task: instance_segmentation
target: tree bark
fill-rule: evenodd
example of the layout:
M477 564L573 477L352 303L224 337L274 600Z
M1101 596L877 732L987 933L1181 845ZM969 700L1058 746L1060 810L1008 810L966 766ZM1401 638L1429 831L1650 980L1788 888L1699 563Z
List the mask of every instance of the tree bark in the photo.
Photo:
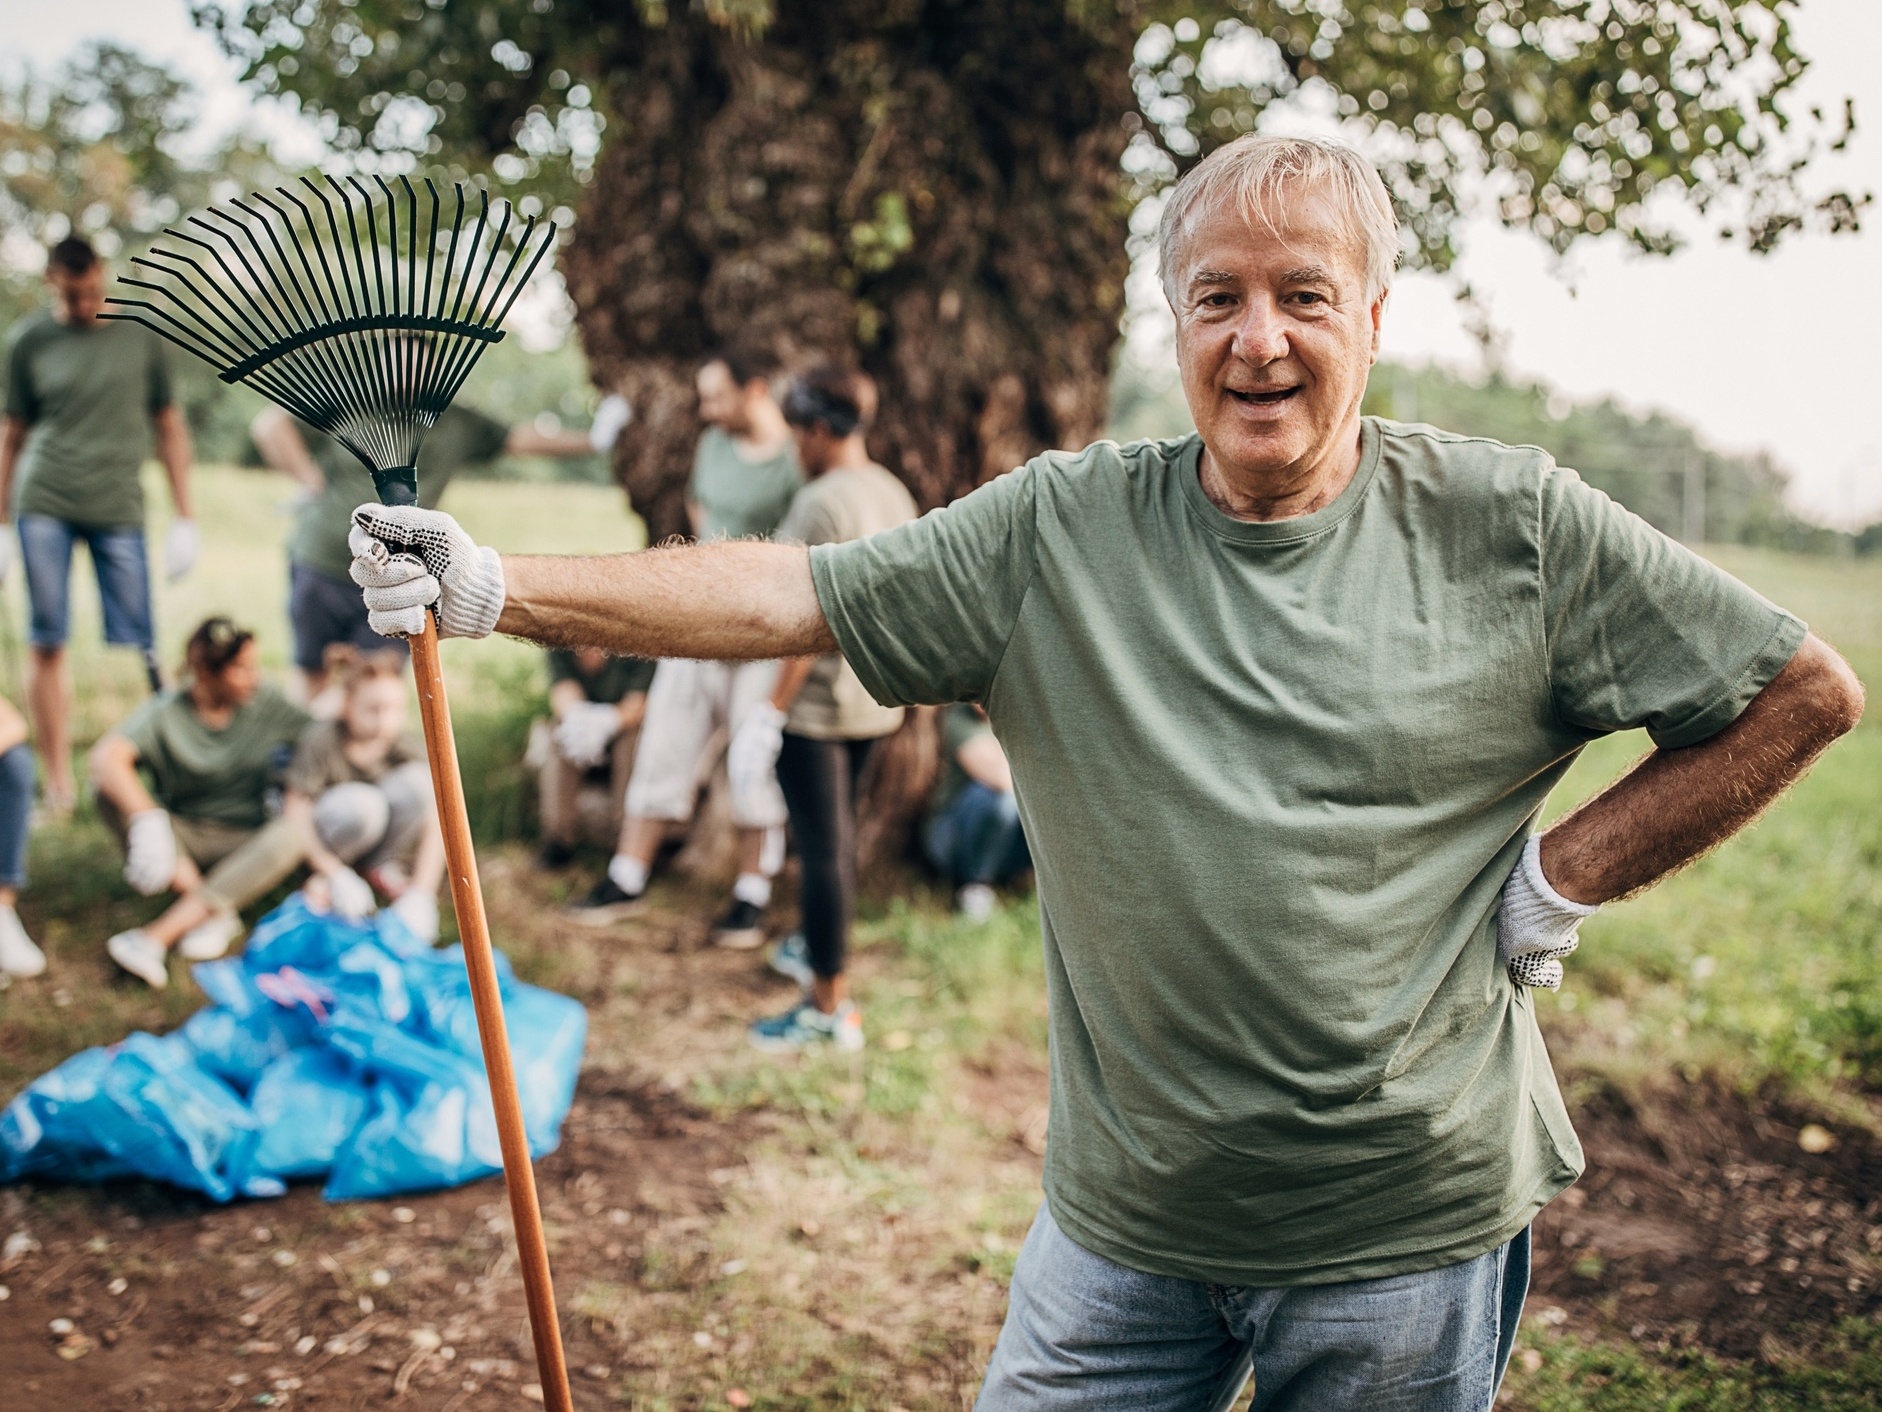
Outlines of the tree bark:
M714 345L755 340L795 365L819 356L851 357L879 381L882 408L869 437L872 454L904 479L924 509L943 504L1048 447L1080 446L1101 432L1127 269L1127 218L1119 167L1134 101L1125 65L1133 26L1116 18L1093 30L1068 19L1065 0L980 0L905 5L794 0L758 42L745 41L680 5L664 28L627 28L613 61L610 136L563 265L597 380L626 389L638 414L617 452L616 472L656 539L684 531L681 494L698 432L691 375Z

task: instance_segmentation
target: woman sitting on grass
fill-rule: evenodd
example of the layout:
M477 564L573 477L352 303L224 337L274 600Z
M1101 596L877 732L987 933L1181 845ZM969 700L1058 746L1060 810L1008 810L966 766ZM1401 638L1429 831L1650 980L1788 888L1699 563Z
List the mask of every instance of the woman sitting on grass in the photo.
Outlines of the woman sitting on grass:
M154 698L94 745L89 763L100 812L126 847L125 879L141 894L177 893L179 898L154 922L116 934L106 943L109 956L125 970L159 989L167 984L166 956L174 945L187 960L215 959L242 933L239 910L269 893L298 867L305 853L301 836L288 820L272 815L270 795L309 717L271 686L263 685L254 635L224 617L210 617L197 628L187 643L184 680Z
M17 897L25 882L29 817L32 807L36 773L25 720L12 703L0 697L0 980L7 976L30 977L43 973L47 959L25 930L16 912Z
M344 645L328 648L324 669L341 693L339 718L307 726L287 773L284 813L298 831L313 875L306 889L311 905L357 921L376 910L375 890L391 900L391 909L422 941L436 941L439 922L437 895L446 870L443 846L423 743L406 731L407 696L402 657L392 651L363 654Z

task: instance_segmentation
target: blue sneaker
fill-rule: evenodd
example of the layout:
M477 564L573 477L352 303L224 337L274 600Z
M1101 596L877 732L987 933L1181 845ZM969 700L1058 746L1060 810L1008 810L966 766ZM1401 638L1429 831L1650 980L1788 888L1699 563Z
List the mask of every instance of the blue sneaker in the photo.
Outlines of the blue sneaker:
M864 1049L865 1039L859 1013L851 1002L844 1000L833 1014L823 1014L807 999L779 1015L754 1022L748 1032L751 1043L759 1049L774 1053L793 1052L828 1044L840 1052L855 1053Z
M773 971L797 983L807 992L814 982L814 971L811 964L807 942L801 932L794 932L773 946L768 956L768 964Z

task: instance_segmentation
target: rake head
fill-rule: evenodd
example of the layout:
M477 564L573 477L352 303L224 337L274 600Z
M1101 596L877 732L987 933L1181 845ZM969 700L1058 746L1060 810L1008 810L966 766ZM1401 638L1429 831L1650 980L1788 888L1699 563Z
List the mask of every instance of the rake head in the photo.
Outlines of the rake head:
M150 277L120 280L149 297L113 296L104 317L137 321L212 365L224 382L247 384L344 445L368 467L385 504L414 503L418 448L488 345L503 339L502 321L555 238L555 223L520 217L506 200L494 219L488 193L478 190L473 212L461 184L446 198L426 179L422 193L404 176L393 186L376 176L377 195L356 177L328 178L235 200L187 218L184 229L165 228L176 248L154 247L131 262Z

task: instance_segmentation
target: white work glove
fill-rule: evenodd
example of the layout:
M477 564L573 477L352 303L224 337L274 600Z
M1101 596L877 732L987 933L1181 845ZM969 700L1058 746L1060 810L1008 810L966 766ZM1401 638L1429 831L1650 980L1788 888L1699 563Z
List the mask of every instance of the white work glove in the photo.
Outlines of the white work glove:
M354 557L349 575L362 587L372 629L382 635L410 637L422 634L425 609L437 604L439 636L486 637L493 631L504 607L506 592L500 557L494 549L478 546L449 514L415 507L366 504L355 509L348 545Z
M361 922L377 910L377 900L370 884L350 867L342 867L325 877L329 888L331 912L349 922Z
M4 583L9 574L16 555L15 540L9 526L0 525L0 583Z
M585 769L599 765L606 757L609 746L619 733L621 726L619 708L607 703L583 702L570 708L554 728L553 737L558 752L569 764Z
M631 423L633 412L628 400L618 394L608 394L599 404L589 429L589 443L596 453L605 453L612 448L623 430Z
M167 812L159 807L132 814L127 822L127 854L123 874L126 882L142 895L151 896L167 890L174 880L178 865L176 841Z
M786 713L767 702L754 708L733 735L727 751L727 772L735 795L745 795L762 788L766 780L773 772L781 750Z
M167 581L174 583L186 576L196 564L200 551L200 536L195 520L188 518L177 518L171 522L165 536L164 553L165 574Z
M416 888L410 888L390 904L388 910L402 921L421 942L435 943L439 933L439 907L435 895Z
M1576 903L1558 894L1545 877L1540 860L1540 836L1531 836L1502 890L1496 922L1499 955L1515 985L1559 990L1564 976L1561 960L1577 949L1579 924L1599 910L1598 905Z

